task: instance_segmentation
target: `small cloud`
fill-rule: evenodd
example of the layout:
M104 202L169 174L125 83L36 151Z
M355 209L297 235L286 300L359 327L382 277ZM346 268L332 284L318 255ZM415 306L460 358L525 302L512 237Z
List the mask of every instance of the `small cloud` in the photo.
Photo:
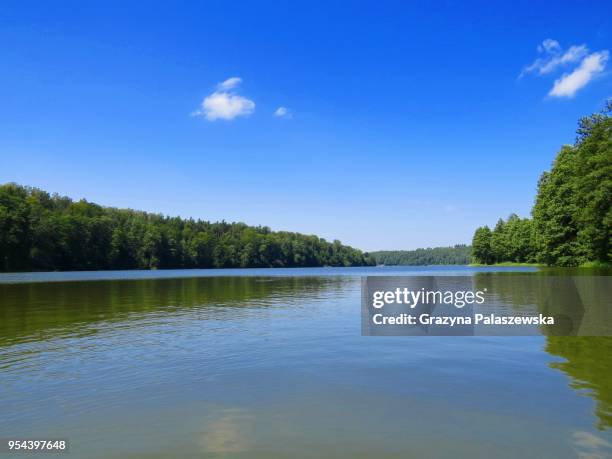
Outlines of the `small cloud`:
M544 75L552 72L559 67L578 61L588 53L588 48L584 45L573 45L564 53L559 43L556 40L546 39L538 47L538 52L544 56L538 58L531 64L525 67L519 76L520 78L527 74L536 72L539 75Z
M215 92L204 99L202 103L202 109L200 113L206 117L209 121L213 121L219 119L231 120L239 116L247 116L253 113L255 108L255 103L251 100L242 96L223 92Z
M547 52L551 53L556 51L560 51L561 47L558 41L553 39L545 39L540 46L539 44L538 47L538 51L541 52Z
M569 74L565 74L560 78L555 81L553 88L549 91L549 96L556 97L573 97L578 90L584 87L597 75L603 72L609 57L609 51L602 51L593 53L584 58L578 67Z
M224 81L218 85L219 90L229 90L234 88L238 86L242 81L243 80L239 77L231 77Z
M216 91L204 98L199 109L192 113L192 116L203 116L209 121L214 121L218 119L231 120L240 116L250 116L255 110L255 103L251 100L247 98L230 91L243 81L238 77L232 77L219 84Z
M275 109L274 116L278 118L291 119L293 115L292 114L288 108L283 106L279 106L276 110Z

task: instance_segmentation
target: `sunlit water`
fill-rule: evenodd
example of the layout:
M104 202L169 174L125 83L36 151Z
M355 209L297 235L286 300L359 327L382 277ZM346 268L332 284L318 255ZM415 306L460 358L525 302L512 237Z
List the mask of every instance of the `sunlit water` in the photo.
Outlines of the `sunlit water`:
M0 438L68 438L71 457L98 458L422 458L599 458L612 457L612 338L568 337L362 337L360 325L360 275L405 274L467 275L476 272L475 268L379 268L63 273L0 275Z

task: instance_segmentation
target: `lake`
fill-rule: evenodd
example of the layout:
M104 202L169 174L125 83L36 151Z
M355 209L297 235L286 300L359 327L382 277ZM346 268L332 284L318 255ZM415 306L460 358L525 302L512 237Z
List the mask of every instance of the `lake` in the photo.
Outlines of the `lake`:
M517 271L526 276L542 276L532 268L420 267L199 270L0 274L0 438L68 438L71 452L64 457L93 458L514 458L612 458L612 338L543 336L505 337L361 337L360 276L368 275L474 275L483 284L505 285L513 307L538 309L540 294L537 281L516 294L511 280Z

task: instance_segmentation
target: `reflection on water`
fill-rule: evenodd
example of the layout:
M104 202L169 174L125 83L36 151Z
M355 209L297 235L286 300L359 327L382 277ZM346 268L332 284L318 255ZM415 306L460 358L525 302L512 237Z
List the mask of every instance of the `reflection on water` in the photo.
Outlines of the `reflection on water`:
M555 317L555 325L544 325L539 332L551 336L612 336L612 299L610 295L612 291L612 277L600 276L574 276L509 274L477 274L474 279L476 288L480 290L486 289L503 308L511 309L513 314L541 314Z
M272 306L276 304L291 304L314 297L321 291L326 290L326 295L335 289L339 291L342 287L341 278L332 282L329 278L296 277L268 278L220 277L216 278L184 278L134 281L128 280L123 281L14 284L0 284L0 345L35 339L46 339L56 336L69 336L79 332L96 330L90 325L127 321L135 322L148 316L168 313L183 314L207 307L214 307L210 314L223 314L226 308L255 308Z
M519 312L537 312L567 319L544 327L543 333L547 334L545 350L550 354L563 358L563 361L550 363L550 367L562 371L571 378L570 386L580 393L593 397L596 401L597 426L601 429L612 427L612 336L588 336L598 334L612 334L609 329L612 322L612 277L586 276L584 270L575 269L566 271L570 276L561 277L562 269L550 269L543 274L527 276L520 274L499 275L479 274L475 276L475 282L479 289L486 288ZM563 336L581 334L586 336Z
M562 371L571 378L571 387L594 398L597 402L595 411L598 419L598 428L603 429L612 427L612 337L548 337L545 349L551 354L562 357L564 361L550 363L551 367Z
M201 445L202 451L209 453L242 453L248 451L251 443L251 435L252 425L256 420L254 414L244 409L236 408L234 409L225 409L214 413L211 419L207 420L204 426L204 431L201 440Z
M599 436L589 432L579 431L574 433L574 442L577 454L580 459L600 459L609 458L612 451L612 444Z
M7 284L0 284L0 436L69 438L73 457L110 458L170 457L277 458L433 457L437 458L486 457L607 457L611 456L612 338L540 336L504 337L377 338L360 336L360 278L328 272L326 277L222 277ZM562 291L563 302L550 302L559 290L532 277L491 274L474 279L479 288L487 286L516 311L549 310L554 303L580 328L609 319L610 308L575 312L576 298ZM583 306L603 298L598 286L586 276L574 291Z

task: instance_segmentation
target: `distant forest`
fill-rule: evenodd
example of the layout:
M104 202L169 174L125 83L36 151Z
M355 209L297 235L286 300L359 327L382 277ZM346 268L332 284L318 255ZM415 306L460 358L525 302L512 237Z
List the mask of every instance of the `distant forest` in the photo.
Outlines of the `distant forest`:
M182 268L283 267L358 266L375 264L372 258L358 250L344 245L339 241L328 242L320 237L290 232L273 232L267 227L254 227L241 223L212 222L174 217L132 210L104 207L84 200L76 201L37 189L11 183L0 185L0 271L32 271Z
M392 265L465 265L470 263L471 255L471 247L466 245L456 245L451 247L421 248L414 250L386 251L381 251L371 252L369 256L373 257L377 264Z
M609 100L604 111L580 119L575 144L562 147L552 165L551 170L543 173L539 180L535 202L531 212L532 218L521 218L514 214L505 220L500 219L492 230L487 225L476 229L472 243L473 262L487 264L503 262L527 262L561 266L598 265L609 265L612 259L612 100Z

